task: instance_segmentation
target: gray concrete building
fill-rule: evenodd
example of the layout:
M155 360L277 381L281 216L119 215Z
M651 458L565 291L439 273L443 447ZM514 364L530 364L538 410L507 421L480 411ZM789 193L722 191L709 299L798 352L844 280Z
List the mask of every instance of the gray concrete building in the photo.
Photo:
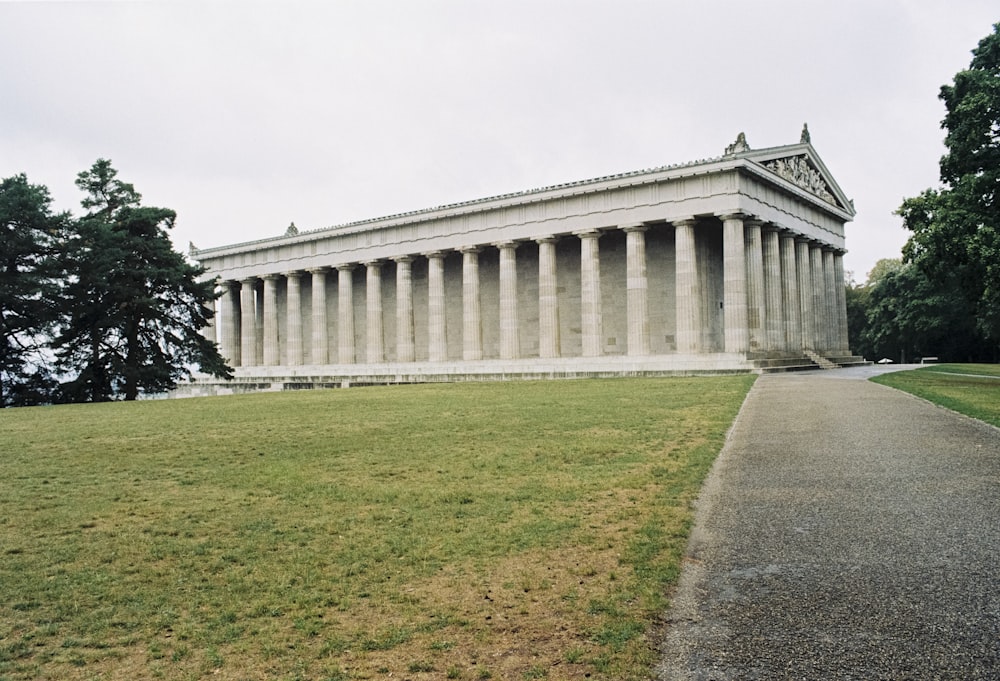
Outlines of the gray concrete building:
M236 380L226 383L200 376L188 393L411 381L740 372L850 360L844 291L845 223L854 218L854 208L818 156L805 129L798 144L751 150L742 133L718 158L613 175L309 231L289 227L283 235L264 240L190 251L219 285L215 324L206 330L235 369Z

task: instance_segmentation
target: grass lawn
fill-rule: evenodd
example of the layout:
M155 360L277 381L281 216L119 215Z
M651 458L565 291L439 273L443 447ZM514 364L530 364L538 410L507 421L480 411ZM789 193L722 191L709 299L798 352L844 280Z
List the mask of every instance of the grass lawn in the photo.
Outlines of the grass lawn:
M691 523L691 504L754 377L737 377L449 384L280 393L184 400L0 410L0 679L472 679L645 679L656 660L657 629Z
M873 381L908 392L940 405L1000 427L1000 364L942 364L933 365L910 371L894 372L875 377Z

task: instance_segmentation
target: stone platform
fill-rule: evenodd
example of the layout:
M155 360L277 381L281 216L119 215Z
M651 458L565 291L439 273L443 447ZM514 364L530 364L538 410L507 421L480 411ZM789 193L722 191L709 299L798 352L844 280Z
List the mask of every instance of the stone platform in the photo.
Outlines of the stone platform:
M345 388L353 386L448 382L675 376L699 376L765 373L818 368L817 364L806 357L775 360L747 359L745 355L734 353L716 353L643 357L599 357L581 361L580 357L570 358L472 361L466 362L425 362L257 367L236 367L231 382L197 374L192 382L180 384L170 397L189 397L303 389ZM861 357L830 357L837 367L865 362Z

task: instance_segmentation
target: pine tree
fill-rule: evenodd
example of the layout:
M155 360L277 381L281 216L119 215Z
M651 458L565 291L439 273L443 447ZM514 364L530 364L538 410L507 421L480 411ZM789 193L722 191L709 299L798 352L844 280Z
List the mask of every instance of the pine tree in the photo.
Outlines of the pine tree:
M134 401L141 393L158 393L171 389L195 367L216 377L232 376L215 343L200 334L213 315L207 306L216 296L213 282L200 279L205 270L191 264L173 249L166 231L172 227L177 215L170 209L141 206L141 198L132 185L119 180L110 162L102 159L78 176L76 184L86 195L81 205L89 211L77 222L75 235L67 242L63 260L70 275L64 293L65 327L56 342L60 370L76 377L64 385L66 399L73 401L104 401L117 398Z
M67 215L54 215L51 211L51 201L48 191L44 186L30 184L23 173L3 180L0 184L0 331L4 335L0 347L0 407L40 404L52 401L57 383L51 374L46 350L56 318L59 275L57 249L68 219Z

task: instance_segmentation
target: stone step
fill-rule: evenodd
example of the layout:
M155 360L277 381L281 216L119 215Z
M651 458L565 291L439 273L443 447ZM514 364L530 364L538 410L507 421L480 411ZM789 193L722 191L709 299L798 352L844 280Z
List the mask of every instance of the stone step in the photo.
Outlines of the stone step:
M838 368L838 364L815 352L810 350L803 350L804 354L818 366L823 369L833 369Z

